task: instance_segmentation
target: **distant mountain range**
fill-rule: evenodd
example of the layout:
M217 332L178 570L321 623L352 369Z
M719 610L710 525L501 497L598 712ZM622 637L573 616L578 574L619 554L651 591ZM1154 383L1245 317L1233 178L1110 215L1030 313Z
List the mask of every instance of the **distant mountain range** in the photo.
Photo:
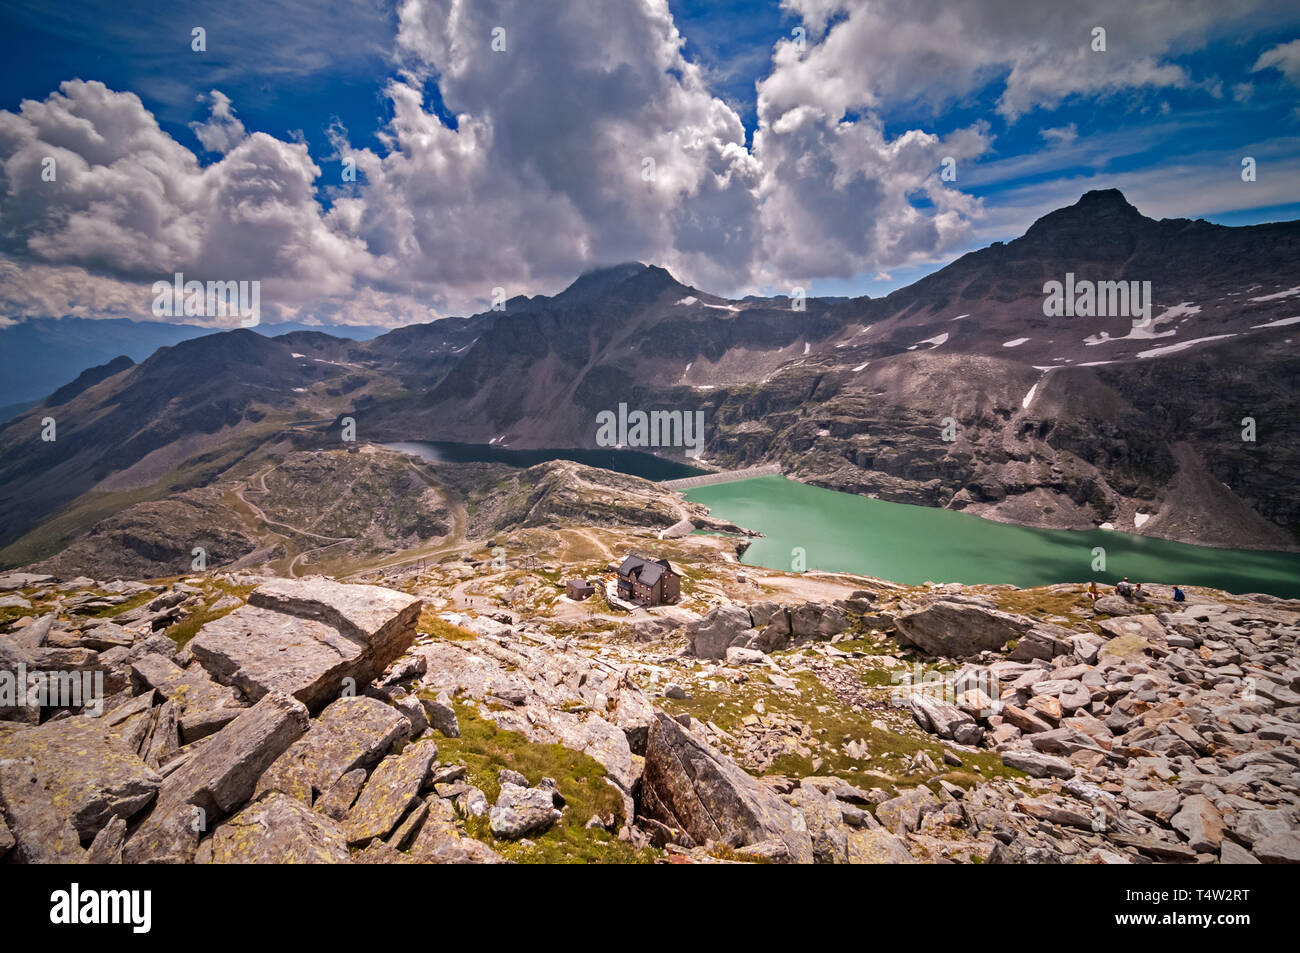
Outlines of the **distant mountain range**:
M76 377L82 371L123 355L138 363L160 348L220 331L196 326L122 319L94 319L63 317L26 320L0 327L0 348L4 372L0 379L0 421L6 420ZM371 327L335 326L328 329L332 335L353 340L367 340L385 332L385 328ZM306 324L259 325L255 330L267 336L312 329Z
M953 508L1026 525L1082 529L1106 523L1117 529L1221 546L1294 549L1300 541L1300 500L1293 483L1300 466L1300 367L1293 342L1300 333L1300 221L1236 228L1182 219L1151 220L1114 190L1086 193L1077 204L1046 215L1014 242L993 244L881 299L720 298L682 284L662 268L632 263L586 273L558 296L514 297L503 310L398 329L363 342L307 329L269 338L242 329L174 343L137 364L116 363L91 372L0 429L0 563L17 564L47 556L121 508L243 473L292 449L338 445L344 416L354 419L358 441L451 440L532 448L595 446L598 413L619 407L702 411L706 421L705 460L725 468L773 461L804 481L893 500ZM1046 285L1150 281L1151 319L1136 327L1131 315L1048 316ZM40 420L57 420L57 440L42 442ZM1251 417L1255 440L1241 439Z

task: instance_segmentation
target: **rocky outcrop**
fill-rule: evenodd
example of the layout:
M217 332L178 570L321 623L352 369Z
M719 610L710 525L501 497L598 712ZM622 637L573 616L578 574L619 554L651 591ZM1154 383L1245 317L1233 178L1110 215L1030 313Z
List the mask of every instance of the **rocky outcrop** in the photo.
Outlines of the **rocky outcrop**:
M496 639L483 638L471 641L433 642L413 650L427 660L427 671L421 680L426 692L456 694L487 703L485 715L503 729L519 732L532 741L555 742L589 755L602 764L624 792L630 795L640 775L640 765L633 753L643 751L654 712L647 698L620 669L565 652L555 640L535 630L523 638L508 630Z
M312 723L306 734L291 745L258 780L255 793L278 792L287 794L309 805L318 797L331 790L344 776L362 768L362 776L385 756L395 743L410 736L412 729L410 721L392 706L373 698L362 696L339 699L328 706Z
M215 829L204 858L207 862L223 864L278 864L345 863L349 860L347 844L342 828L326 816L310 809L297 799L283 794L275 793L249 806Z
M58 819L70 825L79 840L90 841L114 816L129 820L153 800L161 780L109 724L94 718L72 717L28 729L0 734L0 760L23 765L22 772L29 772L34 781L10 784L3 795L11 810L25 816L48 805L57 805ZM52 821L41 824L46 830L62 829Z
M807 602L790 608L773 603L761 603L747 607L733 604L722 604L711 609L705 616L686 627L688 651L697 657L708 659L724 659L729 648L743 648L768 653L784 649L801 642L830 639L850 628L850 618L842 606L815 602Z
M814 855L806 824L801 815L731 761L689 733L668 716L660 713L650 728L641 797L646 815L669 827L682 830L699 844L715 842L737 847L777 840L784 846L786 861L811 864Z
M413 643L422 600L400 592L373 586L343 584L319 577L297 580L274 580L253 591L247 605L203 626L189 647L195 658L218 682L236 687L254 701L273 690L293 695L314 711L375 678Z
M999 649L1009 641L1021 637L1034 625L1030 620L997 610L988 604L939 598L921 605L906 609L896 617L896 626L900 644L916 646L929 654L953 657L966 657L982 651Z
M700 620L690 625L686 631L688 646L691 654L701 658L720 659L725 657L726 651L732 644L745 641L752 626L750 614L744 606L725 604L713 608Z
M163 780L154 809L126 843L124 858L127 862L187 862L193 859L201 833L249 799L261 774L308 728L308 712L300 702L283 692L271 692L186 756L185 761Z

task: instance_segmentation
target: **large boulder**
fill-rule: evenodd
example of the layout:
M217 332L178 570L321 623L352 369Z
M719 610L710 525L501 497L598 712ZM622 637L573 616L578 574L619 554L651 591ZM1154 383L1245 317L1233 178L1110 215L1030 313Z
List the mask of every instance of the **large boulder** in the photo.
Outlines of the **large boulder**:
M554 795L551 790L542 788L531 788L508 782L501 785L497 803L491 810L489 816L490 827L494 836L501 839L516 839L544 831L561 818L563 813L555 807Z
M188 646L196 660L221 683L236 686L254 701L275 690L291 694L314 711L373 680L414 643L421 599L383 587L344 584L318 577L303 579L278 579L262 585L248 596L248 604L204 626Z
M388 704L366 695L338 699L327 707L312 723L306 734L291 745L258 780L254 794L276 791L290 795L309 805L319 796L333 787L338 780L355 769L370 769L384 757L398 740L410 737L412 725L406 716Z
M417 799L420 790L437 755L436 742L427 739L407 746L400 755L389 756L375 769L348 815L346 826L346 836L348 844L359 844L390 833Z
M179 709L179 723L181 736L188 743L211 734L230 722L238 715L242 707L232 688L215 682L201 669L182 669L173 661L158 653L146 653L128 664L137 689L153 688L165 699L175 702Z
M729 646L738 638L746 634L751 628L751 620L748 610L743 606L727 604L718 606L709 611L702 619L689 625L686 630L688 643L691 653L700 658L723 659Z
M961 744L974 745L981 741L984 733L973 716L959 707L942 700L918 692L906 697L906 704L919 727L942 738L953 740Z
M249 799L261 774L308 729L309 716L304 704L282 692L270 692L217 733L191 747L196 749L182 755L183 762L162 781L155 807L126 844L123 857L125 862L190 862L193 858L200 834L212 823L236 809Z
M794 640L828 640L848 628L849 621L844 611L833 605L812 602L793 608L789 612L791 635Z
M987 650L996 650L1012 639L1018 639L1033 627L1033 620L976 604L939 599L905 611L898 615L895 622L899 644L912 645L932 655L954 657L965 657Z
M210 859L212 863L293 864L319 863L346 863L350 859L342 827L322 814L312 810L295 798L277 793L254 803L218 827L213 834Z
M9 796L37 796L36 787L47 793L82 840L89 840L115 816L128 820L153 800L161 780L111 726L97 719L82 716L61 719L36 727L0 734L0 761L26 761L38 780L37 786L26 785L12 789Z
M778 840L786 846L790 862L813 863L814 857L812 843L804 817L724 755L708 746L664 713L658 713L649 733L642 790L644 812L656 821L687 832L697 843L722 842L737 847Z

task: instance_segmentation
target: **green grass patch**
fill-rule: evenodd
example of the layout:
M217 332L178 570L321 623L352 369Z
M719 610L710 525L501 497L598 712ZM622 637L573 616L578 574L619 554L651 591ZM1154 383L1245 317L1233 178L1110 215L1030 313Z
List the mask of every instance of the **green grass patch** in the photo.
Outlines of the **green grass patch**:
M184 619L167 628L164 633L175 642L178 648L182 647L190 641L206 623L223 617L239 606L233 605L219 610L212 607L225 595L233 595L245 601L250 593L255 589L255 585L236 586L217 583L218 592L202 607L192 612Z
M451 641L460 641L473 640L479 638L475 633L446 621L438 616L436 610L426 606L422 611L417 623L417 630L420 634Z
M438 738L439 760L444 763L465 762L468 782L482 789L490 801L495 802L499 794L498 772L505 767L520 772L534 785L544 777L553 778L567 803L563 817L544 833L530 837L532 845L494 839L486 817L466 820L468 832L511 860L523 863L649 863L659 854L656 850L638 850L605 830L588 830L583 827L593 814L616 816L616 827L622 825L622 796L607 780L604 767L590 757L559 745L530 742L521 734L500 729L493 722L480 716L474 705L456 703L460 738Z
M159 594L151 591L145 591L135 595L116 605L103 607L84 613L85 618L113 618L133 609L141 607L156 598Z

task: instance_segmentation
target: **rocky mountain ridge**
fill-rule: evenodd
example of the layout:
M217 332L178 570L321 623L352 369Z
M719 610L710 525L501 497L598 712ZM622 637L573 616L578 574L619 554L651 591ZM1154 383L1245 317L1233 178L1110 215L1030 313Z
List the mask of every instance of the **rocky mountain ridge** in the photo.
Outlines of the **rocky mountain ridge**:
M184 342L26 412L0 430L0 559L19 566L49 555L125 504L164 498L270 462L278 447L337 448L349 419L361 441L448 439L519 447L594 446L597 414L619 406L704 413L706 461L721 468L776 462L795 479L890 500L961 509L993 519L1054 528L1091 528L1105 523L1132 532L1224 547L1295 548L1300 540L1300 509L1289 483L1297 465L1300 388L1292 344L1300 284L1300 222L1233 228L1183 220L1152 221L1111 189L1043 217L1020 240L984 248L882 299L807 299L799 311L790 297L729 301L682 285L661 268L632 264L588 274L560 295L511 298L504 310L401 329L363 343L306 331L269 339L241 330ZM1099 280L1151 281L1154 301L1150 325L1135 328L1130 317L1051 319L1043 314L1043 284L1069 272ZM58 422L58 439L42 440L45 418Z

